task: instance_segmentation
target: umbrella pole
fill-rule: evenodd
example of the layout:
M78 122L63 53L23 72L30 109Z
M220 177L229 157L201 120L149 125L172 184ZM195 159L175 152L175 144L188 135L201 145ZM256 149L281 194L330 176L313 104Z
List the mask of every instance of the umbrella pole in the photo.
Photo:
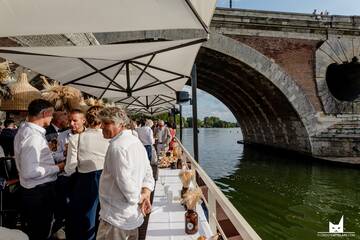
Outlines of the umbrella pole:
M180 123L180 142L182 143L183 128L182 123L183 125L182 120L182 106L180 103L179 107L180 117L179 125Z
M192 69L191 76L192 96L192 113L193 117L192 121L193 129L193 143L194 159L198 162L199 162L198 153L198 130L197 111L197 96L196 92L197 86L197 74L196 65L194 64Z

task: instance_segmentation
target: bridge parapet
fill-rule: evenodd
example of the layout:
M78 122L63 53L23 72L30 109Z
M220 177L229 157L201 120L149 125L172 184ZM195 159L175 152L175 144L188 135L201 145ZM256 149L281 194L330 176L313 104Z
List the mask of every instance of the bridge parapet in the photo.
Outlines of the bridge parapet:
M211 23L212 30L219 33L228 34L260 36L292 38L318 40L322 40L326 39L328 35L355 35L360 36L360 16L346 16L330 15L308 14L264 11L239 9L217 8Z

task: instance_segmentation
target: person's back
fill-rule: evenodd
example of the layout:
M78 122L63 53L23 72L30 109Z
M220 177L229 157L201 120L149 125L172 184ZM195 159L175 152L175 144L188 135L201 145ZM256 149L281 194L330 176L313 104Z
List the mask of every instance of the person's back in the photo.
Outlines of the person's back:
M19 174L20 179L20 183L23 187L28 188L32 188L43 183L55 181L57 178L57 172L59 172L59 168L55 164L50 150L47 146L47 142L44 135L39 127L32 123L27 122L19 128L18 132L15 137L14 143L15 153L15 157ZM27 157L32 158L27 154L32 150L30 145L34 144L34 150L36 145L38 149L38 159L30 159L25 161ZM44 172L45 168L49 168L52 164L52 169L48 172ZM37 154L34 151L33 154Z
M55 198L54 183L57 178L57 173L63 169L64 164L55 164L52 154L48 146L45 136L46 131L45 129L50 123L53 111L53 107L50 102L42 99L35 99L28 105L28 121L22 124L15 137L14 144L15 160L19 175L21 190L23 217L27 224L27 232L31 240L44 240L50 237L53 219Z
M4 151L5 156L14 156L14 142L15 136L17 132L17 129L9 128L5 128L1 131L0 136L0 144L2 147Z
M143 126L139 128L137 128L138 136L138 137L143 144L144 145L152 145L153 143L153 133L152 129L148 126Z
M5 156L8 156L13 157L14 155L14 139L17 132L17 127L16 129L15 121L12 119L6 119L4 122L4 126L5 128L1 131L0 136L0 144L2 147L4 151Z

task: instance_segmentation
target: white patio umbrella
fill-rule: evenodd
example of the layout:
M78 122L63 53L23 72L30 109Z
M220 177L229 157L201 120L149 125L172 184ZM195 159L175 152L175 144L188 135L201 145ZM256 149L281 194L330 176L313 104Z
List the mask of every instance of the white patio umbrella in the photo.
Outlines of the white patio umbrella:
M98 98L122 98L132 96L137 97L163 94L164 95L175 96L175 92L181 90L186 82L190 77L190 72L197 53L203 39L189 39L183 40L105 45L78 47L80 46L52 47L16 47L0 48L0 57L4 58L31 69L52 79L59 81L61 84L73 86L88 94Z
M0 3L0 37L53 34L99 32L113 32L136 31L170 29L203 29L207 31L213 12L215 8L216 0L108 0L104 1L92 0L2 0Z
M141 113L147 115L153 115L165 112L167 112L171 109L176 107L177 105L175 96L167 95L152 95L150 96L133 97L128 97L120 99L114 99L115 104L119 104L125 108L130 112L135 114L137 113Z

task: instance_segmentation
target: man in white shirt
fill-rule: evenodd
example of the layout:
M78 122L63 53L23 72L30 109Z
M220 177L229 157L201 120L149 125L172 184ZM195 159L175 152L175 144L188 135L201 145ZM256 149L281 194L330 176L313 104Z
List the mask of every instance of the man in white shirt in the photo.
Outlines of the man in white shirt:
M68 116L68 120L70 127L69 129L60 133L57 138L57 151L53 153L55 162L65 162L67 154L67 147L69 140L70 136L81 133L85 130L85 124L86 122L85 115L80 109L74 109L69 112ZM67 217L67 213L69 206L69 196L70 192L69 189L72 188L70 178L69 176L65 176L62 174L60 174L56 183L56 201L55 218L55 222L53 228L53 232L56 233L64 224L65 218Z
M106 154L104 168L100 180L100 186L99 190L100 198L100 223L97 235L97 240L134 240L138 239L138 228L143 222L143 216L150 212L151 208L150 199L150 194L154 187L154 181L150 164L146 151L139 139L132 135L131 131L126 129L129 120L124 110L116 107L110 107L102 110L99 115L102 121L102 129L104 137L111 140Z
M53 157L47 143L45 136L45 127L49 126L54 109L50 102L40 99L36 99L29 104L28 111L28 121L20 127L14 141L15 159L17 168L19 172L20 183L22 190L23 215L27 224L28 230L27 232L31 240L44 240L50 238L53 218L55 197L54 187L54 183L57 178L57 173L64 169L64 163L55 164Z
M85 130L85 124L86 122L85 115L82 111L77 109L74 109L70 111L69 116L69 121L70 129L67 130L60 133L59 134L57 140L58 144L57 145L57 150L54 154L54 158L56 162L64 161L66 160L67 146L70 136L81 133Z
M165 151L165 153L168 149L169 144L171 141L171 136L169 128L166 126L163 120L159 120L158 125L158 126L155 130L155 138L157 139L156 146L157 154L159 155L161 151Z
M152 146L154 143L153 132L151 128L153 125L153 124L152 120L148 119L147 118L146 122L143 120L141 120L141 127L137 128L136 130L138 134L138 137L143 144L146 150L148 155L148 158L151 162L152 158Z

